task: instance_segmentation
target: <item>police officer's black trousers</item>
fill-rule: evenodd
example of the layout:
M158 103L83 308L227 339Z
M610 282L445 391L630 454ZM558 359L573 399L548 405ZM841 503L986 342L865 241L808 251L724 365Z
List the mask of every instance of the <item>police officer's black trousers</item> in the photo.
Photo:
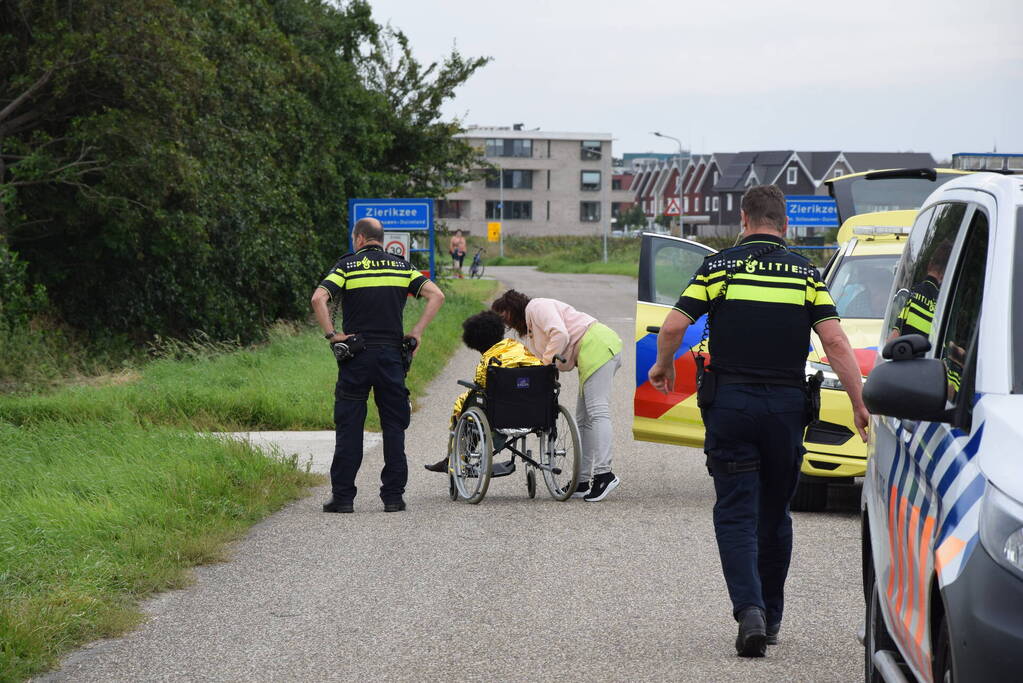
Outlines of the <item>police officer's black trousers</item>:
M357 492L355 479L363 458L363 432L369 392L372 387L380 419L383 439L384 466L381 475L380 497L386 502L397 502L403 495L407 480L408 470L404 446L404 433L410 422L410 409L399 347L369 347L342 364L335 390L334 418L336 427L336 444L331 470L332 494L337 501L352 501Z
M784 584L789 566L792 546L792 528L789 505L797 484L803 451L802 444L805 410L805 393L797 387L759 384L726 384L718 387L714 402L703 412L706 431L705 447L717 497L713 516L716 536L724 574L735 615L751 605L765 610L768 625L781 624Z

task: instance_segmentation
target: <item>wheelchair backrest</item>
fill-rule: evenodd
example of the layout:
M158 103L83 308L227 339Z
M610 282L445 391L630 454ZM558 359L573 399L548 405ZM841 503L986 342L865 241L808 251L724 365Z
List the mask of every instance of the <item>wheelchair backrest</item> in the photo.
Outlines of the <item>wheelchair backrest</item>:
M513 428L529 428L545 430L553 427L557 405L556 386L557 369L551 365L529 366L509 368L492 365L487 369L487 378L485 392L485 410L492 429Z

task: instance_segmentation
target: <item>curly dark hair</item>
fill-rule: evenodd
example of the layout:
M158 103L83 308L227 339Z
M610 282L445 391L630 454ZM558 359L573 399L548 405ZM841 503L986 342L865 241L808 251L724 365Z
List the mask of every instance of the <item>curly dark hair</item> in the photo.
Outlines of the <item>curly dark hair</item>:
M509 320L509 326L516 331L519 335L524 337L527 333L525 314L526 307L530 301L529 297L524 294L513 289L509 289L491 304L491 309L503 317L506 315Z
M467 318L462 324L463 330L462 340L468 347L477 351L482 354L504 338L505 325L500 316L495 312L488 310L484 310Z

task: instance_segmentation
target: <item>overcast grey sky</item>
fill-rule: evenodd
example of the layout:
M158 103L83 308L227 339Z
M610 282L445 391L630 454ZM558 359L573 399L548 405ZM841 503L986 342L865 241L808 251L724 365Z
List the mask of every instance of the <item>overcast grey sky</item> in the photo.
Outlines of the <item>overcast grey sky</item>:
M940 159L959 151L1023 152L1023 0L771 0L711 0L702 2L651 0L527 0L496 2L460 0L370 0L377 20L405 31L422 63L441 59L455 44L464 55L493 57L460 91L446 111L466 124L507 125L519 122L545 130L613 133L615 152L676 151L676 144L650 135L655 129L679 138L696 152L726 152L747 149L782 149L868 151L928 151Z

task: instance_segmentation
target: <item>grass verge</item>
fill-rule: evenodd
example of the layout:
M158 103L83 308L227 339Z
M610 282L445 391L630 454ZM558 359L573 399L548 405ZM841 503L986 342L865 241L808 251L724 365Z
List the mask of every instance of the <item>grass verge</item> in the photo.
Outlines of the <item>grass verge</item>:
M532 265L544 272L610 274L637 277L640 239L636 238L609 238L607 242L608 262L603 262L604 240L599 236L570 236L524 237L509 236L505 240L503 257L497 256L492 244L488 248L492 254L485 259L488 265Z
M171 344L169 350L185 359L159 359L135 371L62 388L44 395L0 396L0 682L21 680L55 665L63 654L91 640L118 635L140 622L137 601L154 592L186 585L191 566L223 559L225 544L241 535L251 524L296 498L324 478L302 471L294 460L268 456L251 446L181 430L309 429L331 427L335 362L317 331L281 326L273 331L270 342L258 348L234 350L229 345ZM441 371L461 338L461 321L481 309L498 284L492 281L445 282L446 304L428 329L407 381L414 397ZM405 313L408 327L421 314L422 302L410 301ZM369 429L379 425L374 404L370 402Z
M321 478L298 470L294 461L270 458L246 444L219 440L168 428L144 428L134 424L43 422L22 428L0 422L0 549L0 681L16 681L54 665L62 654L90 640L120 634L140 621L136 601L156 591L186 585L190 566L223 559L224 543L238 537L252 524L296 497Z
M148 364L135 376L115 376L106 383L65 387L51 393L0 397L0 418L18 426L53 420L73 421L131 421L148 424L190 426L199 430L220 431L333 429L333 389L338 369L319 331L307 329L299 334L290 326L281 326L272 331L270 343L260 347L210 355L197 354L188 360L161 359ZM461 321L480 310L497 285L491 280L459 280L444 283L446 303L427 330L407 381L412 397L419 395L443 367L454 350L461 342ZM423 302L411 299L406 307L406 328L411 327L422 311ZM379 429L375 406L371 400L366 428Z

